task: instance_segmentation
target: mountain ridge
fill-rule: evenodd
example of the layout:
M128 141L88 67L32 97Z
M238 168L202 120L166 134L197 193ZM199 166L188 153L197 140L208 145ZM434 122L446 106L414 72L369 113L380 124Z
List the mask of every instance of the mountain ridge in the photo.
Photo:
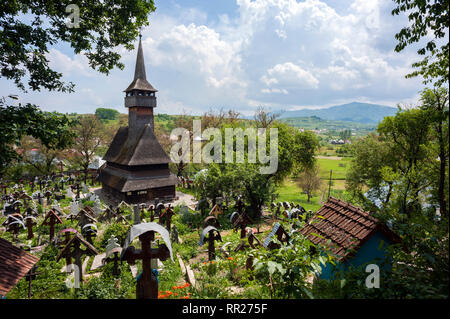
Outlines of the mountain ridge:
M319 109L306 109L287 111L280 111L280 119L286 118L307 117L315 116L326 120L355 122L369 124L377 124L386 116L392 116L396 114L397 108L383 105L358 102L353 102Z

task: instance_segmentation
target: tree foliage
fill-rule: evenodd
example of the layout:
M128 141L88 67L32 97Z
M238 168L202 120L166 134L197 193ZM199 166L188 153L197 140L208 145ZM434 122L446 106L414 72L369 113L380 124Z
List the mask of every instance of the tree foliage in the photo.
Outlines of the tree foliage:
M449 73L449 44L448 40L449 18L449 0L443 0L438 1L430 0L393 0L398 5L392 12L393 15L398 15L402 12L408 13L408 18L411 24L403 28L394 37L399 41L394 50L399 52L409 45L420 42L421 39L427 39L426 45L420 48L417 53L422 56L426 56L421 60L412 65L419 70L416 70L405 77L414 77L419 75L423 76L425 83L431 82L436 79L435 85L439 86L448 83Z
M114 120L117 118L120 113L116 110L115 109L103 108L97 108L95 112L96 115L101 121Z
M27 0L7 0L0 3L0 76L13 81L21 90L26 90L24 78L28 79L27 87L34 91L42 88L64 92L73 92L74 83L63 83L62 74L50 68L48 57L49 47L61 41L69 44L74 50L75 54L84 54L88 59L90 66L102 73L107 73L116 66L123 70L124 65L120 61L120 56L115 49L122 45L129 50L133 48L132 41L137 37L139 28L148 24L148 14L156 9L152 0L137 0L133 1L123 0L96 1L74 0L69 1ZM69 4L77 5L79 9L79 25L74 27L67 24L70 12L66 13L66 8ZM25 14L29 19L24 19Z
M73 137L73 133L70 128L74 123L67 116L53 112L45 112L39 109L36 105L30 104L7 105L5 97L0 100L0 128L2 132L0 135L0 177L12 161L20 158L20 154L16 150L21 144L22 137L29 135L39 139L43 146L50 149L63 149L71 145Z

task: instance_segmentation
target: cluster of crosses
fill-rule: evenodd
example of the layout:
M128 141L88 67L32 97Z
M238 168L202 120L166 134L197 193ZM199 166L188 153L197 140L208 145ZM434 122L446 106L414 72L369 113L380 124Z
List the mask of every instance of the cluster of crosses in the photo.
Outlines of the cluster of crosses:
M80 190L87 187L73 175L66 178L62 177L56 182L54 178L38 179L30 183L32 191L38 184L39 188L31 197L26 193L21 185L17 185L9 195L6 186L2 183L2 201L5 202L4 213L8 218L2 225L17 238L17 234L23 229L28 229L28 240L34 237L33 228L37 223L37 210L30 206L34 199L41 203L45 197L48 205L52 198L56 201L63 197L55 196L68 184L67 194L74 199L70 214L65 215L55 206L44 213L42 226L49 227L49 241L59 246L60 250L57 260L64 258L66 262L68 272L74 263L79 282L83 282L82 261L83 256L97 255L98 253L93 244L93 240L97 234L97 222L121 222L131 226L123 247L119 244L118 239L113 236L108 240L103 264L114 262L113 276L120 276L119 262L124 261L133 266L137 260L142 260L142 273L137 276L136 298L158 298L158 278L152 263L158 259L163 261L169 258L173 260L171 242L178 239L176 227L172 227L173 208L170 204L165 205L157 199L153 205L141 204L132 207L123 202L115 207L111 205L99 212L88 206L79 209L77 200L80 199ZM233 229L240 232L240 243L235 247L234 252L247 249L277 249L281 244L289 242L290 236L277 221L265 241L260 241L253 230L247 227L255 222L246 214L244 202L238 197L235 206L236 211L231 214L230 219ZM224 212L220 202L213 206L203 221L203 228L200 236L199 247L208 242L208 259L211 261L216 259L215 241L221 241L219 216ZM308 213L298 204L285 202L271 203L274 221L282 216L286 219L294 219ZM79 231L72 228L63 229L55 237L55 225L63 223L62 218L78 220ZM203 212L209 207L207 200L198 202L197 208ZM229 241L220 248L226 256L230 256L231 250L225 251L230 245ZM249 256L246 264L248 269L252 269L253 259ZM136 238L140 241L140 249L136 249L132 243ZM132 215L126 216L124 209L127 205L132 211ZM28 274L31 280L37 271L33 270ZM20 214L23 206L25 215ZM159 244L159 239L163 240L164 244Z

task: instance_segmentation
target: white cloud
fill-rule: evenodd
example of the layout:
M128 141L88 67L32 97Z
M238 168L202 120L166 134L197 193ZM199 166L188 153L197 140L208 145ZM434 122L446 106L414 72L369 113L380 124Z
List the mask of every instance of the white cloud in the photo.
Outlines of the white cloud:
M261 81L265 83L268 87L277 86L287 87L314 88L314 89L318 87L319 81L309 72L304 70L300 67L290 62L275 65L273 68L268 69L266 74L261 77Z
M419 79L405 79L404 75L411 72L410 64L418 59L414 50L407 49L400 53L394 53L395 40L394 35L403 24L407 25L407 18L393 17L390 13L394 4L389 0L354 0L344 5L340 2L338 11L323 1L315 0L236 0L237 6L236 14L213 14L190 8L178 8L172 13L161 14L157 12L151 15L150 27L143 30L143 43L148 80L158 89L158 112L179 113L183 110L198 113L217 107L237 108L242 112L250 111L259 105L283 109L330 105L358 100L394 105L398 101L410 101L422 87ZM115 70L107 77L89 68L86 57L77 55L72 58L53 48L48 55L53 67L64 74L65 78L77 84L76 98L68 98L63 105L60 99L47 94L45 101L59 110L80 111L102 103L106 106L119 108L123 113L123 90L132 81L136 52L118 48L126 67L124 71Z

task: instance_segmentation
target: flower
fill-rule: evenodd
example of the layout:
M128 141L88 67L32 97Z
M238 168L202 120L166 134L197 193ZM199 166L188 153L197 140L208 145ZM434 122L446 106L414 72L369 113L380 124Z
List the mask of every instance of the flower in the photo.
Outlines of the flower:
M230 260L233 260L233 257L229 257L226 259Z

